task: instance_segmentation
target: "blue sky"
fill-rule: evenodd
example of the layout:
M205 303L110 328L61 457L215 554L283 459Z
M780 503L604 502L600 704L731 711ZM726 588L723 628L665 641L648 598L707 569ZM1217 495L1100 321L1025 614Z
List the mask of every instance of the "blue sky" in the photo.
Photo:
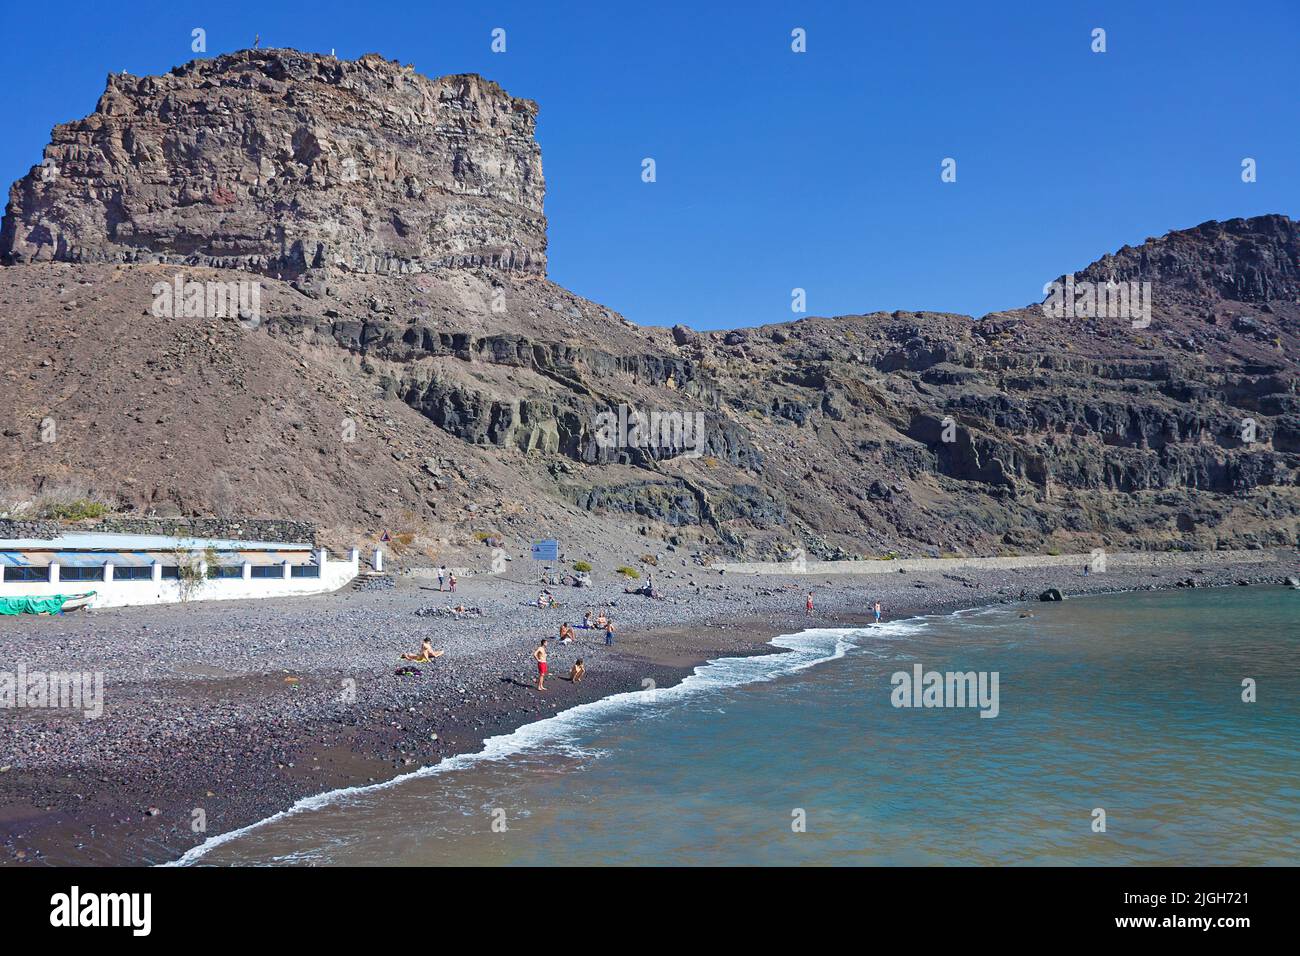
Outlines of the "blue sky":
M921 308L978 314L1040 300L1043 283L1122 245L1205 221L1274 212L1300 217L1300 5L1293 0L1226 2L910 3L368 3L132 3L124 6L71 0L57 5L8 3L0 17L6 77L0 88L0 177L8 184L38 162L52 126L90 113L110 71L157 74L192 58L190 31L205 28L209 56L262 42L355 57L370 51L410 63L427 75L476 71L539 103L552 279L641 323L721 328L789 320L792 287L806 288L810 315ZM791 52L791 29L807 30L807 53ZM1258 182L1241 182L1242 158L1257 160ZM940 182L941 162L957 160L957 182ZM491 30L506 29L506 53L491 52ZM656 160L657 182L641 182L643 158ZM1106 29L1106 53L1090 51L1096 27Z

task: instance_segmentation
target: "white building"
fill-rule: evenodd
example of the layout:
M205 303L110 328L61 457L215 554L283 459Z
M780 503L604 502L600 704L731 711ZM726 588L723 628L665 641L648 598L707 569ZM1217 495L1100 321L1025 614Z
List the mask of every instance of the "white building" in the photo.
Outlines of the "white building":
M319 594L336 590L354 579L360 571L359 552L353 548L346 560L331 560L325 550L302 544L106 533L73 533L50 539L0 539L0 598L44 598L59 595L70 598L94 591L90 607L171 603L186 600L222 600Z

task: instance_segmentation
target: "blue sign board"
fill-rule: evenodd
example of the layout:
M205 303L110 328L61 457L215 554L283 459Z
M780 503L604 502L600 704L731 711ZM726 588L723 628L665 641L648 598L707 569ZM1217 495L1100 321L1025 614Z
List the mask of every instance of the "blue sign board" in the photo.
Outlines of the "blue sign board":
M559 544L558 540L552 539L547 539L533 544L531 550L531 555L534 560L550 562L554 562L558 560L559 550Z

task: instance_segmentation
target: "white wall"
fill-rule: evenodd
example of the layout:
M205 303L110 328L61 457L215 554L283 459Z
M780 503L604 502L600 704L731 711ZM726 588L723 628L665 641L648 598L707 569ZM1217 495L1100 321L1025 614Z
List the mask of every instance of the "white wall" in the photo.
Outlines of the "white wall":
M905 572L948 571L961 569L992 570L1055 567L1060 566L1077 572L1085 565L1092 564L1092 553L1062 555L1025 555L1005 557L871 560L806 561L797 572L792 561L712 563L705 570L722 570L732 574L819 575L843 574L863 575ZM1266 551L1217 551L1213 552L1109 552L1105 554L1105 566L1111 569L1162 568L1227 563L1275 563L1277 555Z
M294 578L289 575L288 563L282 566L283 578L252 578L249 573L251 565L245 564L243 576L237 578L207 579L190 594L189 600L225 600L312 595L335 591L354 579L359 571L359 552L353 548L347 560L329 560L323 549L317 556L322 571L319 578ZM66 596L96 591L91 608L172 603L181 602L180 582L161 579L161 565L154 564L152 580L110 580L112 572L106 570L105 581L66 581L52 580L45 582L0 581L0 597L40 597L61 594Z

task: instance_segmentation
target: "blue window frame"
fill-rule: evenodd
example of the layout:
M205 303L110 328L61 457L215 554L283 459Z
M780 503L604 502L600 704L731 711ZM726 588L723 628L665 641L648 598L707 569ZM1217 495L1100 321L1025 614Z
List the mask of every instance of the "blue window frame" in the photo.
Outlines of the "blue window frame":
M3 571L3 581L8 582L12 581L19 582L49 582L49 566L4 566Z
M104 581L104 565L95 566L72 566L60 568L60 581Z
M152 580L152 567L148 566L114 566L114 580L147 581Z

